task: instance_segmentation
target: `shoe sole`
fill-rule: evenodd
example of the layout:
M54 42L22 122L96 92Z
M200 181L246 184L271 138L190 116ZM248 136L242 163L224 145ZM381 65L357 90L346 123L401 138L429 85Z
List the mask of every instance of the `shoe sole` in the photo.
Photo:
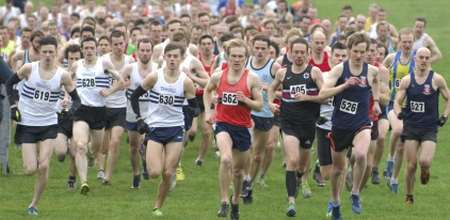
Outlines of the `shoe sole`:
M290 210L285 214L289 217L295 217L296 215L296 211L294 210Z
M83 195L87 195L90 190L88 185L83 185L81 188L80 193Z

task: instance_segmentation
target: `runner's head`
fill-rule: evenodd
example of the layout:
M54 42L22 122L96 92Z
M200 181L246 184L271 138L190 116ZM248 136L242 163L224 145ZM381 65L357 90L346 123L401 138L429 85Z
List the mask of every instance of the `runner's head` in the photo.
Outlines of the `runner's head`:
M254 57L259 60L263 60L267 58L269 54L270 40L268 36L263 34L259 34L261 35L258 35L253 38L252 47L252 52Z
M335 66L344 61L347 60L347 46L344 44L337 42L333 45L331 52L331 63L330 61L331 66Z
M411 28L404 28L399 31L398 39L399 37L399 50L400 50L405 53L409 53L411 51L413 44L414 40L414 36L413 32Z
M44 37L44 33L42 31L38 30L34 31L31 35L31 39L30 37L31 44L33 48L35 51L39 51L40 45L40 39Z
M302 66L308 62L308 58L309 46L307 41L303 38L297 38L289 44L289 53L294 65L298 66Z
M64 58L67 59L68 63L68 67L71 67L73 63L74 63L78 60L81 59L81 49L79 45L77 44L72 44L68 46L67 46L65 50L64 51Z
M104 35L100 37L98 41L98 47L100 55L103 55L108 53L112 51L111 50L109 39L106 35Z
M347 45L349 52L349 58L352 62L353 63L358 65L362 64L364 60L370 43L367 34L366 34L362 32L358 32L349 36L347 43Z
M204 55L206 54L209 55L213 53L214 44L214 40L212 36L207 34L202 36L199 39L198 45L200 50L200 53Z
M83 56L87 61L93 61L96 57L97 46L97 42L95 38L91 37L93 38L86 38L81 41L81 48Z
M378 53L377 48L377 41L373 39L370 39L370 42L367 55L367 63L372 64L372 65L377 62Z
M113 30L110 36L110 41L112 52L114 55L119 56L124 54L126 45L124 33L122 31L114 30Z
M249 55L249 52L244 41L241 39L231 39L227 44L225 48L226 48L226 55L229 67L234 71L238 72L242 70Z
M147 64L151 60L153 45L150 39L148 38L142 38L138 40L137 47L137 52L138 58L143 64Z
M270 41L269 53L270 57L271 58L275 60L276 59L280 56L280 49L278 44L273 41Z
M422 47L418 49L415 56L415 61L417 69L418 70L422 72L426 71L430 68L431 64L430 56L431 58L431 53L429 49L425 47Z
M41 38L39 42L40 46L40 59L45 65L49 65L53 63L56 59L57 53L57 49L58 47L56 38L55 38L52 36L46 36L42 38Z
M326 45L326 36L322 31L318 30L317 30L313 32L311 38L311 48L313 53L316 54L322 54Z
M414 33L416 37L416 38L420 38L424 32L425 31L426 23L426 18L424 17L417 17L415 21L414 29Z
M164 59L166 63L167 68L172 71L175 71L179 69L179 66L182 61L183 60L186 48L182 44L174 42L170 42L164 49Z

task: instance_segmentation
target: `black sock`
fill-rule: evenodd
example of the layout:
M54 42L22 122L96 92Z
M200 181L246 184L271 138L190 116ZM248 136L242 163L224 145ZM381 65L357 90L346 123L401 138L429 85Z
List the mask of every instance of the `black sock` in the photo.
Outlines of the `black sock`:
M297 179L296 175L296 171L286 171L286 176L285 181L288 197L295 197L296 191Z

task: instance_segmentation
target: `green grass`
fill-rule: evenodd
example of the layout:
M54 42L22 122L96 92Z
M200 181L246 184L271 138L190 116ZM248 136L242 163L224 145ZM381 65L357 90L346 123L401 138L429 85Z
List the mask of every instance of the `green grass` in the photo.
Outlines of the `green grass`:
M95 169L90 169L89 178L92 190L88 197L82 196L77 192L66 191L67 162L59 163L53 157L48 186L39 205L41 219L156 219L151 214L159 180L145 181L139 190L130 190L131 178L131 170L129 160L128 146L123 142L118 166L113 177L113 185L105 187L95 180ZM450 178L447 171L450 149L446 146L450 141L449 134L450 126L448 125L440 130L437 150L432 167L431 181L426 187L417 183L415 192L416 203L412 208L404 205L404 175L402 171L400 182L400 194L391 195L384 184L376 186L370 184L362 194L364 213L360 216L352 214L347 192L342 193L344 219L408 219L448 219L448 209L450 202L448 185ZM175 191L170 194L162 210L166 216L160 219L216 219L216 212L219 203L218 192L218 163L210 150L202 168L196 168L193 163L199 142L199 134L196 141L188 145L183 158L183 165L187 177L185 181L179 183ZM448 78L447 69L450 65L449 56L450 26L442 19L447 17L448 8L450 4L447 0L425 1L410 1L406 0L392 1L378 1L388 12L388 19L398 27L412 26L415 15L424 15L430 21L426 31L432 35L443 53L444 59L434 65L434 69ZM0 219L28 219L25 210L31 199L35 177L22 176L21 152L11 145L10 150L10 160L13 175L6 177L0 175ZM281 166L281 150L277 150L275 160L268 174L268 189L255 188L255 199L253 204L249 206L241 205L241 219L263 219L271 220L285 219L286 195L284 184L284 172ZM298 215L296 219L325 219L325 211L330 192L329 186L323 188L313 187L313 197L307 200L299 198L297 202ZM342 5L348 3L353 5L355 13L366 13L369 1L355 0L349 1L315 0L321 17L336 18ZM384 169L384 161L379 168Z

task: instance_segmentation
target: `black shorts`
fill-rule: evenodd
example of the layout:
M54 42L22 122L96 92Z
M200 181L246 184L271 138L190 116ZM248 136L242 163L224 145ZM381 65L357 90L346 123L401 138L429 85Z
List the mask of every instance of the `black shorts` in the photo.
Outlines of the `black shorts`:
M68 139L72 138L73 132L72 134L73 124L73 120L71 116L67 113L66 112L62 113L58 113L58 128L57 133L60 133L65 135Z
M129 131L133 131L138 132L137 123L138 122L132 122L126 121L126 129Z
M372 122L371 133L371 140L377 140L379 136L378 121L379 120Z
M426 141L431 141L436 143L437 141L437 132L438 132L437 128L425 128L415 127L404 125L402 135L401 133L401 138L403 142L406 140L414 140L419 142L420 143Z
M194 119L193 115L192 115L188 113L190 111L186 111L184 107L183 107L184 123L185 124L184 127L187 132L192 126L193 120Z
M123 128L126 128L126 108L106 108L105 127L105 129L111 129L112 127L119 126Z
M49 139L55 139L57 136L58 124L46 126L29 126L17 124L16 128L15 139L15 143L18 144L33 144Z
M387 119L388 107L389 106L380 106L381 108L381 114L379 115L379 119Z
M81 107L76 110L73 117L73 121L82 121L86 122L89 126L90 130L91 129L97 130L105 128L105 120L106 112L105 107L90 107L82 105Z
M200 111L201 113L205 111L205 109L204 105L203 96L196 96L196 98L198 105L200 109Z
M250 116L252 117L254 124L254 128L261 131L266 132L270 131L274 124L274 119L270 117L261 117L253 115Z
M278 114L273 116L275 117L273 118L274 120L274 126L276 126L280 127L281 125L280 118Z
M148 140L151 140L158 143L165 145L169 143L176 142L183 142L184 136L184 130L183 126L175 126L173 127L150 127L148 133L145 134L145 136L144 143L147 144Z
M314 141L315 135L315 121L309 122L300 122L302 123L288 121L282 119L281 122L281 129L283 133L296 137L299 141L300 143L300 147L304 149L309 149L311 148Z
M319 161L320 166L324 166L331 165L332 163L331 148L331 144L328 135L331 131L323 129L322 128L316 127L317 139L317 153Z
M344 149L353 147L353 140L354 138L360 131L371 128L370 124L363 126L360 128L355 130L341 129L332 126L332 130L329 136L331 143L332 148L337 152L342 152Z
M248 128L236 126L226 123L220 122L218 122L213 126L215 135L219 134L220 132L224 132L228 133L232 140L232 149L234 149L238 150L242 152L249 150L251 145L251 136Z

